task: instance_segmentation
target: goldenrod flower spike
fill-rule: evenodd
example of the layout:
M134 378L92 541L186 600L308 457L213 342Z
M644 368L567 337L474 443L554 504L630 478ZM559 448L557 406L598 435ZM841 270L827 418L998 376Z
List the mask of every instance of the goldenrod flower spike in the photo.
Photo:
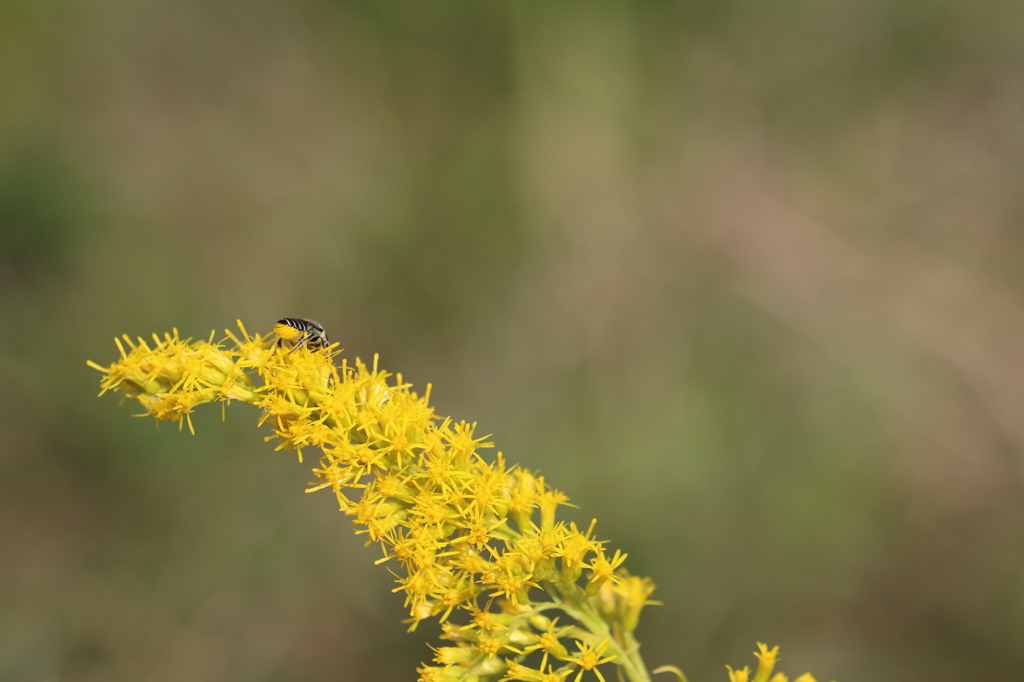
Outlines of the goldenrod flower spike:
M293 450L300 460L309 449L320 453L309 492L328 488L370 543L378 543L409 609L411 630L423 619L436 617L446 624L444 637L453 644L436 650L434 664L420 668L421 680L493 680L531 670L535 679L562 679L591 670L601 679L599 664L620 665L627 680L649 681L631 633L649 590L638 600L629 591L634 579L622 570L623 554L605 555L604 543L593 539L593 523L585 533L556 520L557 508L569 502L564 494L548 487L543 478L479 453L493 444L475 435L475 424L437 418L427 402L398 377L360 362L335 364L336 349L278 348L274 336L250 335L241 323L223 342L182 340L176 331L153 342L118 342L121 359L108 367L89 364L104 373L102 387L138 400L146 414L191 425L189 415L196 406L208 402L246 402L262 409L258 422L270 426L277 449ZM576 655L569 655L566 643L582 636L587 638ZM560 625L544 613L558 610L571 620ZM529 665L532 655L544 659L537 668ZM448 620L466 620L470 622L449 627Z
M293 450L301 463L305 449L319 454L307 493L329 488L359 533L382 548L382 560L396 577L396 592L404 592L411 631L422 620L435 617L442 621L443 635L452 645L436 649L433 664L419 667L421 682L492 682L518 679L544 682L579 681L588 671L603 682L602 664L618 666L619 677L634 682L650 682L633 632L654 588L649 579L632 576L621 567L627 556L616 550L609 558L604 542L593 538L594 522L584 531L557 519L557 509L569 499L533 473L506 464L501 454L485 459L479 452L494 445L475 435L475 424L438 418L428 403L430 389L421 397L400 377L361 362L336 364L337 346L278 344L273 336L250 335L241 322L221 342L182 340L176 331L148 342L115 339L121 358L109 367L88 363L103 374L102 391L116 390L138 401L147 415L192 426L190 415L198 404L244 402L260 408L258 424L270 426L277 450ZM761 662L770 670L776 651L761 647ZM547 614L555 610L567 619L561 624ZM575 639L577 651L571 655L565 645Z

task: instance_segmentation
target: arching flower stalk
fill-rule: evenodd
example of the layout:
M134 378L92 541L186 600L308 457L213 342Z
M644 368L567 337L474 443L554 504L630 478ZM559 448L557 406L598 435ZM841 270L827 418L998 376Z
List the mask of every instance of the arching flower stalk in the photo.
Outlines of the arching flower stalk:
M258 424L271 426L278 450L289 449L303 462L304 452L317 452L316 479L306 491L331 490L358 533L379 545L405 599L411 631L425 618L439 618L448 645L436 648L432 662L419 667L420 681L502 682L513 679L540 682L579 681L587 671L605 682L600 666L610 664L629 682L650 682L633 632L654 588L649 579L632 576L621 566L627 555L609 552L593 535L594 521L585 530L557 518L558 507L569 503L566 495L548 486L543 477L506 463L501 453L486 459L479 452L494 445L475 435L475 424L439 418L428 404L430 385L421 397L402 378L361 362L335 364L338 349L279 348L273 337L248 334L240 321L238 334L229 330L222 342L181 339L177 330L148 342L116 339L121 359L107 367L88 362L103 374L101 394L112 389L139 401L146 414L193 428L190 415L202 403L242 401L262 409ZM733 680L746 680L744 671L730 671Z
M501 454L486 460L479 451L493 445L474 434L474 424L436 418L426 395L418 396L402 378L362 363L334 365L338 351L277 348L271 336L249 335L239 322L239 333L228 332L226 342L182 340L176 331L148 341L117 340L122 358L108 367L89 364L104 373L102 391L116 390L138 400L147 414L193 428L190 415L199 404L247 402L263 410L258 423L270 425L277 448L294 451L301 462L309 450L320 454L308 492L330 489L359 532L382 548L381 562L391 564L409 612L410 630L426 618L439 617L450 645L438 648L432 664L420 668L420 680L559 680L591 670L601 679L600 664L617 664L627 679L638 682L650 680L632 633L653 589L651 582L625 573L622 553L607 554L604 543L593 538L593 523L585 530L557 519L557 508L568 501L565 495L547 485L543 477L505 463Z

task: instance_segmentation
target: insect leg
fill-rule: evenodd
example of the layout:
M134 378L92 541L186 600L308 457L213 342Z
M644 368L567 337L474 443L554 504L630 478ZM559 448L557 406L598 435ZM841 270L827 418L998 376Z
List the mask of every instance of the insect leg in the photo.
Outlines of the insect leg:
M310 333L307 333L299 339L294 346L289 352L289 355L302 347L313 338L314 335Z

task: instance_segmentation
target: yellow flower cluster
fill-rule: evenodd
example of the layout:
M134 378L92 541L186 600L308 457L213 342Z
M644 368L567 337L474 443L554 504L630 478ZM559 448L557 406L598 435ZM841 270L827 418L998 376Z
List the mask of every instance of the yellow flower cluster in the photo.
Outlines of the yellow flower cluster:
M383 549L382 562L394 562L398 588L405 594L412 630L423 618L438 617L450 646L439 647L431 664L419 668L424 682L506 680L557 682L591 671L604 682L599 666L610 662L631 682L649 681L633 632L654 588L650 580L629 575L621 566L625 554L607 554L603 542L593 538L593 521L585 531L556 518L557 508L569 502L565 495L547 485L542 476L506 464L500 452L490 461L477 452L493 445L474 435L474 424L436 418L426 396L417 396L401 378L362 363L334 365L335 350L283 349L269 336L249 335L239 322L240 334L228 332L225 342L181 340L177 332L147 341L117 341L122 357L108 368L89 362L104 374L102 391L117 390L138 400L148 415L192 426L190 415L197 404L236 400L262 408L261 422L271 425L278 448L296 451L300 461L306 447L322 452L309 492L330 488L358 531Z
M569 503L565 495L547 485L542 477L505 463L500 451L491 462L477 452L493 445L474 435L475 424L438 419L428 404L430 386L421 398L401 378L362 363L334 365L337 350L284 349L269 336L249 335L239 321L239 335L228 331L225 342L182 340L177 331L147 340L115 339L121 358L108 367L88 363L104 374L101 394L113 389L138 400L147 414L193 428L190 416L197 404L247 402L262 409L259 424L270 422L278 448L296 451L300 462L305 448L315 448L323 453L308 492L330 488L358 531L383 549L382 562L396 563L397 591L405 592L412 630L423 619L437 616L451 645L437 648L432 663L419 669L422 682L523 680L535 682L579 681L588 670L605 682L599 666L610 662L630 682L650 682L633 634L644 606L651 604L652 582L621 569L625 554L606 555L603 542L593 539L593 521L585 532L556 518L557 507ZM784 673L773 673L779 650L759 643L759 666L752 680L750 668L728 669L731 682L789 682ZM681 670L668 665L653 672L670 672L686 682ZM808 673L793 682L816 682ZM454 613L466 621L460 625L449 619Z

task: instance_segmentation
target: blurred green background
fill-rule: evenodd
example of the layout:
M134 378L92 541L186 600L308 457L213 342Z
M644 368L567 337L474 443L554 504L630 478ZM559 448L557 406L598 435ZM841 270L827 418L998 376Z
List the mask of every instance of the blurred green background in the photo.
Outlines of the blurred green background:
M437 629L406 634L401 597L326 494L303 495L310 469L264 443L252 407L209 408L196 416L197 437L129 416L139 409L97 397L99 376L84 361L112 362L115 334L146 335L171 329L200 338L242 321L265 333L280 316L314 317L354 356L373 356L421 388L431 381L438 413L478 422L510 460L541 471L581 507L570 519L599 518L598 535L630 554L631 571L654 577L663 606L648 609L639 633L649 665L679 664L693 682L725 680L724 664L745 665L757 640L782 645L784 671L830 680L1000 682L1024 676L1024 3L996 0L589 2L250 2L0 0L0 681L259 681L413 680Z

